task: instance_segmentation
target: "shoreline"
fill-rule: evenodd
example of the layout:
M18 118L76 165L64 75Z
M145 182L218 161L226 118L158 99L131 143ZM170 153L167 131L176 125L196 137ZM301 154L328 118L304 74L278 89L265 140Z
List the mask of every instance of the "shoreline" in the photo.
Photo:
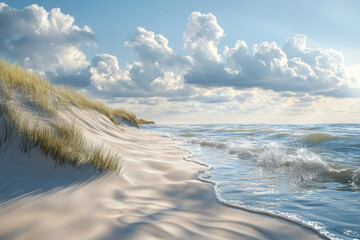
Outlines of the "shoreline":
M197 180L206 184L210 184L212 187L216 200L221 204L227 207L232 208L243 211L248 212L253 214L257 214L267 216L271 218L279 219L294 225L304 228L309 231L314 233L320 237L324 239L331 239L325 235L322 234L314 229L310 226L305 225L300 222L293 220L290 219L284 216L278 215L274 213L262 211L244 207L234 204L229 203L225 200L221 198L216 189L217 183L206 178L201 176L206 172L211 171L212 167L212 166L197 161L191 160L184 158L185 161L189 162L194 163L207 168L206 170L200 170L197 177ZM179 150L184 150L182 151L188 152L188 151L179 147Z
M12 203L5 209L0 207L0 225L7 227L0 229L0 238L13 239L127 239L321 239L318 233L282 219L266 216L261 213L253 213L225 205L217 200L215 190L209 184L198 180L199 172L204 167L196 163L184 160L185 152L177 148L175 143L138 129L126 126L117 127L104 116L77 109L76 125L80 127L88 140L103 144L107 149L122 154L124 158L122 175L110 174L94 178L94 170L90 168L80 170L69 167L54 169L52 160L37 153L26 154L19 152L11 153L4 151L0 153L0 164L7 167L0 170L1 175L6 171L7 175L2 175L0 185L10 177L19 179L18 186L27 186L30 190L45 189L39 195L31 191L27 197L16 201L16 206ZM73 121L72 117L64 113L64 118ZM11 164L7 161L6 156L11 160Z
M199 175L198 180L204 183L207 183L212 185L214 192L216 198L219 203L226 206L227 207L232 208L243 211L248 212L253 214L257 214L265 216L272 218L279 219L291 224L298 226L307 230L317 235L321 238L326 239L331 239L326 236L323 235L309 226L304 225L299 222L290 219L283 216L274 214L270 212L265 212L259 211L229 203L228 204L225 200L221 200L217 194L215 189L214 188L216 185L216 183L205 179L201 179Z

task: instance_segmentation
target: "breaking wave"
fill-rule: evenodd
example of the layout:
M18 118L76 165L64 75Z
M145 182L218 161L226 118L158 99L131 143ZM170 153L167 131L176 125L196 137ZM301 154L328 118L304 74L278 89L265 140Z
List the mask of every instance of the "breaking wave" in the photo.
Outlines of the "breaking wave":
M306 183L310 181L330 181L345 184L352 184L355 186L360 185L360 168L345 168L337 169L324 162L319 155L304 147L286 146L277 142L271 142L261 146L256 146L248 142L245 142L241 144L223 143L209 141L196 139L193 139L189 142L205 146L225 151L228 154L237 155L240 160L250 160L254 162L256 166L264 170L275 173L287 173L292 175L290 177L300 184Z

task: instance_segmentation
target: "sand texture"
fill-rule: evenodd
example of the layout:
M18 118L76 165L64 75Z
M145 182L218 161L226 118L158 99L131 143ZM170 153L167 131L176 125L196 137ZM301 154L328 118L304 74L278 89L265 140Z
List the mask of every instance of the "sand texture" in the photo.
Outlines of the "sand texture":
M0 150L0 239L62 239L137 239L254 239L320 239L317 235L311 231L286 221L225 206L217 201L211 185L197 180L198 173L203 167L194 163L186 162L183 158L187 153L177 148L175 143L150 134L136 128L124 125L116 126L107 118L95 112L73 109L73 111L61 111L58 116L60 121L73 123L80 128L88 141L102 146L123 156L122 171L119 175L112 173L97 173L90 167L75 169L70 166L54 168L54 162L37 151L25 154L20 152L15 141Z

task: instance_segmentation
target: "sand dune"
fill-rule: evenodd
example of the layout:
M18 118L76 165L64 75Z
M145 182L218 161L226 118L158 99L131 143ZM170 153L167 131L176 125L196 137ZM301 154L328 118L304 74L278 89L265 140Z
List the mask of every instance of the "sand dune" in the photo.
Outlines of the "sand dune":
M319 239L316 234L301 227L282 220L248 212L222 205L216 199L211 185L197 180L198 171L204 167L193 163L184 161L183 158L187 153L175 147L176 143L152 135L136 128L124 125L117 126L104 116L92 111L73 108L72 111L64 110L58 113L59 121L74 123L82 132L89 142L100 145L123 156L122 173L118 175L111 173L98 173L89 166L79 170L68 166L54 168L54 162L35 151L25 154L19 151L15 141L0 152L0 239L137 239Z

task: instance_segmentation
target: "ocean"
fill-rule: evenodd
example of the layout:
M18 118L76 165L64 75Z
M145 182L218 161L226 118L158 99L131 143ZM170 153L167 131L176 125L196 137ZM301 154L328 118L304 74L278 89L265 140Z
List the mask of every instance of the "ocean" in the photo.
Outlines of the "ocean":
M141 126L145 130L178 141L180 147L192 153L185 159L206 165L207 169L201 173L200 180L213 183L218 200L226 204L253 211L272 215L284 218L310 228L331 239L360 239L360 124L316 124L312 125L278 124L158 124L154 125Z

